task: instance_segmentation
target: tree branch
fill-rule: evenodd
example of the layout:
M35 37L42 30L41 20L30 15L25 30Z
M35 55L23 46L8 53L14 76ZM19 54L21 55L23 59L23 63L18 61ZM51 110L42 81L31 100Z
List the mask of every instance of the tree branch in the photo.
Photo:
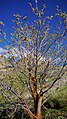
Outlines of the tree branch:
M60 79L60 76L63 70L66 65L66 60L60 71L57 77L53 82L48 88L49 89L44 90L46 91L41 92L40 96L41 94L43 97L43 93L44 94L50 90L54 85L57 81L58 80Z

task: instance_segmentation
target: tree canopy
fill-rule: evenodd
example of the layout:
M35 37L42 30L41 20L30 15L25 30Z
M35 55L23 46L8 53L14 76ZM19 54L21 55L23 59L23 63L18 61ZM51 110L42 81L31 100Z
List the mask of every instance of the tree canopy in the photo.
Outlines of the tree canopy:
M66 49L66 45L65 43L67 35L67 16L66 12L64 12L60 11L58 5L56 9L57 9L56 17L58 16L60 20L60 21L57 25L55 30L52 33L50 23L53 18L53 16L46 16L45 18L43 17L44 13L44 10L46 7L45 3L40 11L38 8L38 1L36 0L35 3L35 9L31 3L29 3L31 9L31 13L32 11L36 17L36 21L35 18L32 24L30 24L28 20L28 16L25 16L23 19L18 13L13 15L14 20L13 18L12 23L13 21L12 32L9 34L11 35L11 39L9 40L7 39L7 35L4 31L3 26L4 28L4 25L2 21L0 21L0 38L1 36L0 42L4 42L4 40L8 43L6 55L8 56L6 57L8 58L4 59L10 63L10 67L7 67L7 72L8 76L5 78L5 74L3 72L4 77L4 80L1 79L3 78L0 78L1 82L1 91L12 101L13 99L11 95L12 94L16 96L16 99L20 99L20 100L25 111L27 112L31 119L35 118L36 119L41 119L42 117L41 108L44 100L48 99L44 94L46 95L47 93L55 84L61 77L64 74L65 70L67 54ZM34 106L33 105L34 110L34 114L30 111L29 107L26 103L23 97L23 91L27 92L26 91L28 90L33 100ZM19 83L22 85L20 88L18 87ZM17 83L18 81L18 85L16 84L15 86L15 82ZM6 79L8 79L7 83L5 80ZM6 91L6 92L4 91L5 89ZM8 95L9 92L9 97ZM24 22L25 20L25 24Z

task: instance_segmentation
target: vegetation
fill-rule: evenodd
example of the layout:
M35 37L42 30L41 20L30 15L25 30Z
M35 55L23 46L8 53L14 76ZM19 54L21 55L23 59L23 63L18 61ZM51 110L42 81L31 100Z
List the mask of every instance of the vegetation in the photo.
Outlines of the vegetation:
M63 76L66 71L66 56L67 56L65 44L66 39L67 25L67 15L66 13L59 10L58 5L57 8L56 7L57 11L56 17L59 16L60 21L56 27L56 28L51 34L50 29L50 21L52 20L53 16L45 16L45 18L43 18L44 12L45 7L46 9L46 5L44 4L42 9L40 11L38 7L38 2L39 1L35 0L35 7L34 9L31 3L29 3L31 10L35 15L36 17L36 21L35 19L31 25L28 21L28 17L26 15L23 19L24 21L22 24L22 19L20 15L18 13L13 15L14 16L12 29L11 38L12 39L8 40L7 41L6 34L3 29L4 25L1 21L0 24L1 28L0 29L0 33L1 39L5 40L8 44L7 49L7 58L5 58L5 60L7 64L5 73L1 71L0 82L0 86L1 98L0 100L7 104L8 101L8 109L5 108L7 117L4 118L24 118L24 114L23 117L22 116L22 112L23 112L27 113L29 118L34 119L40 119L45 118L45 119L49 118L53 119L55 118L60 119L64 118L59 114L58 113L57 108L52 110L49 108L55 108L58 104L59 106L60 107L67 108L63 105L66 105L66 102L64 100L65 98L66 99L66 94L63 100L63 97L62 99L65 104L62 104L58 96L59 94L61 99L61 94L63 94L63 90L66 90L66 87L61 87L63 86L59 83L61 80L61 76ZM58 112L62 114L62 115L63 117L62 111L62 110ZM20 117L17 116L17 112L18 113ZM1 43L3 41L1 40L0 40ZM61 85L59 87L58 83L59 84ZM11 105L13 106L11 108L10 104ZM61 90L59 88L63 88ZM10 111L12 112L10 115ZM66 115L64 115L65 117L66 119ZM59 91L59 92L56 91L60 90Z

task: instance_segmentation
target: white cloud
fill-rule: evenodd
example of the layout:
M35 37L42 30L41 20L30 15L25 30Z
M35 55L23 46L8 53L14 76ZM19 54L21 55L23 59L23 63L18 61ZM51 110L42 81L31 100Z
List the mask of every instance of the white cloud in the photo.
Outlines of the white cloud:
M7 59L9 56L8 50L1 47L0 48L0 56L2 56L2 55L6 57Z
M0 48L0 56L3 55L5 55L7 52L7 50L1 47Z
M7 49L4 49L4 48L0 47L0 56L4 55L5 57L8 58L10 55L9 51ZM14 48L14 50L12 50L12 53L15 57L18 57L18 56L16 52L18 52L18 49L16 49ZM15 51L17 51L15 52ZM19 53L18 53L19 54Z
M11 55L9 51L9 49L5 49L1 47L0 48L0 56L2 56L2 55L6 57L7 58ZM12 55L16 57L17 59L17 57L21 58L20 51L19 52L18 48L13 47L12 51ZM21 49L21 54L24 56L26 56L26 51L24 47L23 49L23 53Z
M55 59L55 62L57 62L61 61L60 57L59 57Z
M4 50L1 46L0 49L0 54L4 52L5 52L5 48Z

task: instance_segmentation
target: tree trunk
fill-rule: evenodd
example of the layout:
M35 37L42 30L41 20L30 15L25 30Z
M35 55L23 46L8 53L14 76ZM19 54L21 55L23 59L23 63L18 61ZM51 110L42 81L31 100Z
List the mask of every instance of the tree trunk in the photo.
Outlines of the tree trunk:
M36 100L34 98L34 105L35 115L37 118L38 119L42 119L42 114L41 109L42 101L42 97L43 96L39 97L37 95ZM35 117L34 119L36 119Z
M42 101L42 97L43 96L39 97L37 110L37 117L38 119L42 119L42 113L41 109Z
M35 77L32 77L33 85L33 89L34 101L34 107L35 115L37 118L38 119L42 119L41 107L42 103L42 96L39 96L38 92L37 94L37 82L36 84L37 81ZM35 117L32 119L37 119Z

